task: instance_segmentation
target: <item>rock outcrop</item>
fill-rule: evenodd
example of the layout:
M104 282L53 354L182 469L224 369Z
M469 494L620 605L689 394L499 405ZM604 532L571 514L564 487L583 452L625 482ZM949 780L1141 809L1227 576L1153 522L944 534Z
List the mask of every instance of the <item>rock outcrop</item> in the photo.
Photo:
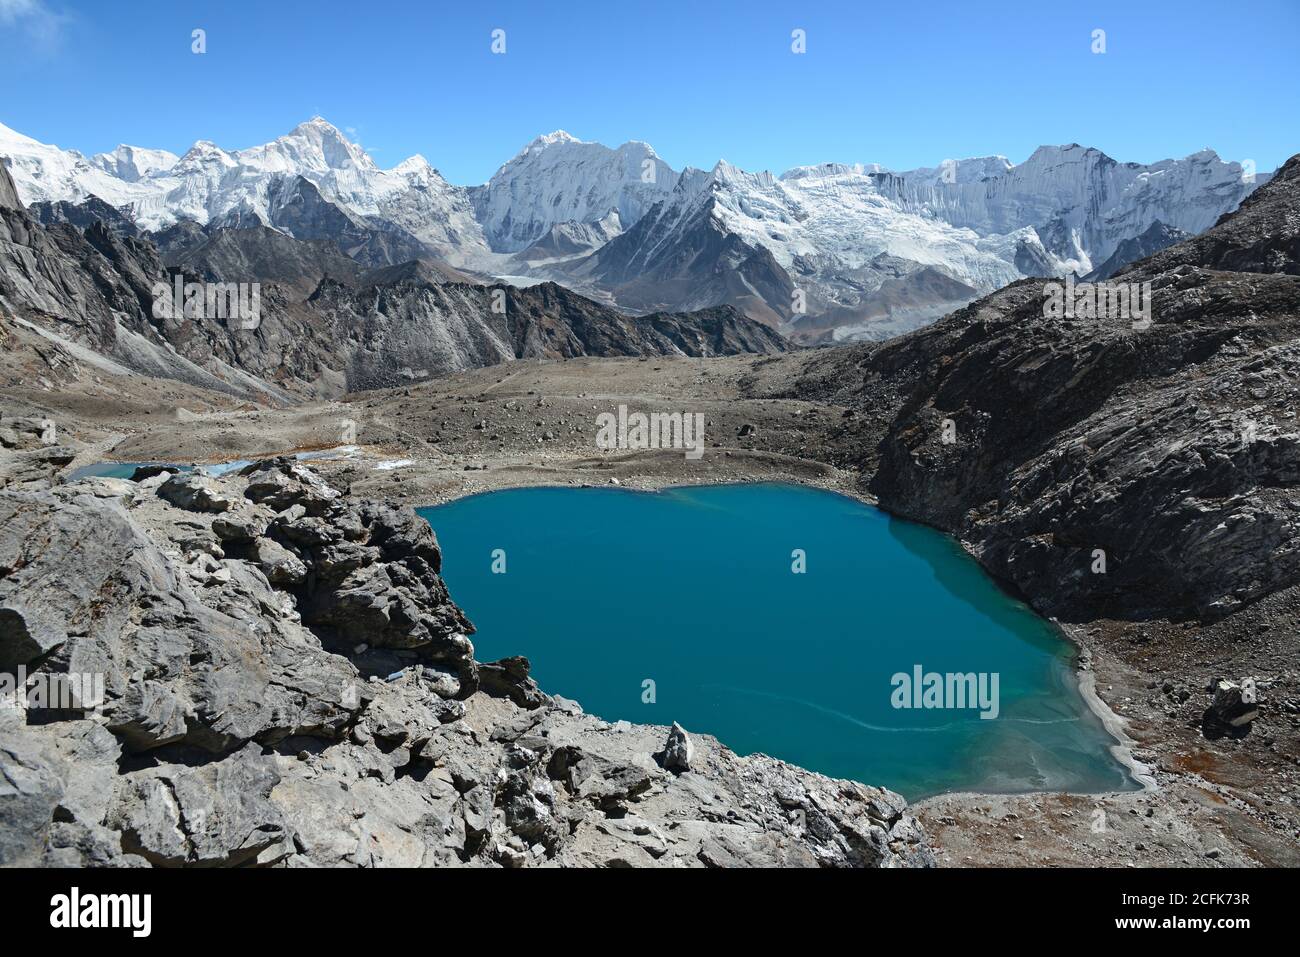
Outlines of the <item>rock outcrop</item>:
M661 763L666 770L682 772L691 770L691 765L694 758L694 747L687 732L678 724L674 722L671 728L661 759Z
M895 793L811 773L758 754L743 759L706 735L602 720L536 687L524 657L480 664L473 659L472 625L450 599L440 575L441 553L432 529L411 510L350 498L295 461L278 458L200 484L203 494L172 494L196 479L157 473L136 482L98 479L0 492L0 677L25 671L33 687L58 676L101 675L103 697L74 699L56 710L18 707L27 691L0 696L0 865L115 866L928 866L934 862L923 833ZM205 506L210 494L229 504L218 513Z
M1202 720L1202 726L1205 736L1211 739L1225 735L1240 735L1249 732L1249 727L1259 716L1256 686L1254 679L1245 679L1240 683L1223 679L1213 682L1213 699Z
M57 441L57 426L51 419L31 416L21 417L7 416L0 412L0 448L8 450L28 450L51 445Z
M202 475L190 473L173 475L163 482L158 491L159 495L178 507L194 511L219 513L229 510L232 504L231 500L220 493L211 481Z

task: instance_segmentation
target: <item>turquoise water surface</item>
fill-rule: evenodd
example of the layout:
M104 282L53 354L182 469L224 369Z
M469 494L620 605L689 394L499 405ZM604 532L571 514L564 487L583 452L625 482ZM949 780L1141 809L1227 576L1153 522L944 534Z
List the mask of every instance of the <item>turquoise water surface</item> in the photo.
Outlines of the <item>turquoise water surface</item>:
M739 753L763 752L830 775L891 787L911 799L943 791L1110 790L1135 786L1109 749L1115 742L1081 698L1072 669L1073 648L1029 608L1005 595L954 542L932 529L899 520L844 496L795 486L760 484L676 488L653 494L600 488L534 488L494 492L422 510L444 546L444 573L453 596L479 628L474 640L479 660L526 654L543 689L573 698L604 719L667 724L675 719L690 731L713 734ZM898 708L893 675L926 672L998 675L998 715L987 720L973 707ZM805 572L796 574L797 550L803 550Z

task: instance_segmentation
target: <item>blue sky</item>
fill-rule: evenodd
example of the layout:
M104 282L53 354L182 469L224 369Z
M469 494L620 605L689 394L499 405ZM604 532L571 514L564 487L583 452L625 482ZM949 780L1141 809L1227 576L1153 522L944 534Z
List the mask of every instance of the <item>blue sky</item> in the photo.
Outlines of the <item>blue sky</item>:
M0 0L0 122L43 141L93 154L124 142L182 152L198 138L236 149L267 141L318 113L355 136L384 167L421 152L454 183L480 183L535 135L559 128L612 146L633 138L650 142L670 165L710 167L721 157L746 169L782 169L817 162L878 162L897 169L936 165L944 158L1002 153L1019 163L1039 144L1077 142L1098 147L1119 160L1149 162L1213 147L1226 159L1253 159L1262 172L1300 149L1300 0L1267 0L1234 7L1218 2L1069 2L1062 0L909 3L626 0L496 3L311 0ZM207 53L191 53L191 30L206 30ZM806 30L807 53L791 53L791 30ZM506 54L491 53L491 31L506 30ZM1094 29L1106 31L1106 53L1091 53Z

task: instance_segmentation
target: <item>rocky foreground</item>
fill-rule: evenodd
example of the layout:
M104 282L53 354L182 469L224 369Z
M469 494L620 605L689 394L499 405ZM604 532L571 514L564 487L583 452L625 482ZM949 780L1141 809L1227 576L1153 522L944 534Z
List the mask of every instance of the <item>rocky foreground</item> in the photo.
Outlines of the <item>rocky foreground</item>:
M0 706L0 865L129 866L929 866L935 860L921 829L896 793L817 775L761 755L741 758L710 737L670 728L606 722L535 686L524 657L483 664L473 658L472 625L446 592L435 533L409 508L352 498L291 459L266 460L220 480L145 468L131 481L96 478L54 485L37 470L22 472L0 493L0 675L28 677L28 710L11 691ZM40 422L9 420L7 437L41 461L60 459L59 446L39 445ZM36 700L29 689L60 689L71 698ZM92 683L68 680L79 675L103 675L102 701Z

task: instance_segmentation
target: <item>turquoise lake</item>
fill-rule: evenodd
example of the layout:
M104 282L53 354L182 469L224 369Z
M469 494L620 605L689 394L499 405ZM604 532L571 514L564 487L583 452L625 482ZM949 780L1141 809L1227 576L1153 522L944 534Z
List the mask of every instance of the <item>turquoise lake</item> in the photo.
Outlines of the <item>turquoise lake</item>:
M1109 748L1116 742L1082 700L1073 670L1073 647L1025 605L1006 595L956 543L932 529L902 521L844 496L796 486L760 484L676 488L654 493L598 488L530 488L489 493L422 510L440 538L450 593L479 628L473 638L480 661L523 653L544 690L578 700L587 711L610 720L665 724L677 720L689 731L710 733L741 754L760 751L830 775L890 787L913 799L945 791L1120 790L1136 786ZM968 674L997 675L997 717L981 718L979 707L901 707L896 674L913 675L918 666L925 672ZM801 549L804 572L794 572Z

